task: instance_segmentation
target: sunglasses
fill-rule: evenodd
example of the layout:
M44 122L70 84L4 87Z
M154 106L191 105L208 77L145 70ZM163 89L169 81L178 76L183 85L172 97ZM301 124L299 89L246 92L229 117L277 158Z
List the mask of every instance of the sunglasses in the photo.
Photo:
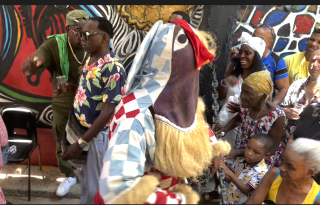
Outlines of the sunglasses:
M266 31L270 31L273 38L274 38L274 30L272 26L265 24L261 24L260 22L257 26L257 28L262 28Z
M101 34L107 34L103 32L78 32L81 39L83 37L86 42L88 40L88 36L92 35Z

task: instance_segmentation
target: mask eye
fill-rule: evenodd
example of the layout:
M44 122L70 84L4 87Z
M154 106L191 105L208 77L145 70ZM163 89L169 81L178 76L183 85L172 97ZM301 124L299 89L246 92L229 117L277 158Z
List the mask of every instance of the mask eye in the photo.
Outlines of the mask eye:
M184 31L184 30L181 29L178 33L175 40L174 45L174 51L176 51L185 48L188 43L188 39Z

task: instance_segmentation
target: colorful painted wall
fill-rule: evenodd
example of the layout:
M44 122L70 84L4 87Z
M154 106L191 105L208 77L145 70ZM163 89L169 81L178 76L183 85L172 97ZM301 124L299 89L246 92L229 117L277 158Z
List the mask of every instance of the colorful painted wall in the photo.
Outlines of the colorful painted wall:
M245 5L239 10L237 18L235 34L233 40L233 45L239 44L237 41L243 31L246 31L252 34L255 28L261 23L269 24L274 28L276 36L272 47L273 51L282 57L293 54L293 53L305 51L306 47L306 42L312 31L319 21L320 16L319 5L292 5L270 6L263 6Z
M112 23L114 30L114 39L112 39L112 46L116 54L121 58L128 70L139 46L147 32L156 21L162 20L166 23L173 11L178 10L184 11L190 15L192 26L196 28L200 27L205 9L205 5L143 5L139 6L133 5L29 5L0 5L0 11L0 108L8 106L23 106L33 110L37 114L40 124L51 125L52 121L51 99L52 95L52 86L49 72L45 69L41 69L34 76L25 76L21 70L23 63L29 55L35 51L46 40L46 36L63 33L65 32L65 17L68 12L75 9L82 9L89 13L90 17L97 16L102 16L108 19Z

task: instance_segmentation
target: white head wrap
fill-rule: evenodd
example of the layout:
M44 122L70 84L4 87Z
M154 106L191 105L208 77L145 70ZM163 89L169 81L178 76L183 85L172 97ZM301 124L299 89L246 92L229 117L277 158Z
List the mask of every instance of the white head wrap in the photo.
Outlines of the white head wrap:
M264 54L266 44L265 43L263 39L259 37L254 37L250 35L250 34L246 32L242 32L242 34L240 38L237 40L241 42L241 45L245 44L250 46L253 49L258 52L261 58L262 58L263 52Z

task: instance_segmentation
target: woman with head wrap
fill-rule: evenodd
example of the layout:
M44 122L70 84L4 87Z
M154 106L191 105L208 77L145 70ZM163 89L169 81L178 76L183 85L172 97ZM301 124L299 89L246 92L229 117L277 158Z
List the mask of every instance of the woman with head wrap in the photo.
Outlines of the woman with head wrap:
M217 130L224 126L236 115L233 111L228 109L234 105L228 103L228 97L237 95L240 96L243 80L247 78L250 74L255 72L265 70L261 61L261 57L264 51L265 47L265 43L263 39L259 37L252 37L249 33L243 32L241 37L238 39L241 43L241 47L239 57L235 59L236 64L234 69L234 65L230 65L227 71L226 76L222 81L218 89L219 97L220 100L226 99L226 101L222 107L219 113L220 119L224 119L222 115L226 115L228 111L228 119L224 120L220 120L220 124L215 127L215 130ZM236 127L225 135L222 139L229 142L232 148L236 147L235 146L236 137L240 135L240 128Z
M260 184L250 197L245 204L261 204L267 198L266 204L320 204L320 190L319 186L311 177L320 171L320 142L312 139L299 138L293 142L290 146L288 146L283 155L283 159L280 168L274 168L268 171L261 181Z
M244 156L244 151L250 138L255 134L260 133L268 134L275 141L275 146L271 154L273 154L270 158L266 160L269 168L274 167L279 167L282 157L282 153L285 147L285 143L282 141L282 137L285 124L285 114L281 108L272 102L267 100L272 94L273 83L270 74L267 70L256 72L250 75L244 80L240 97L241 101L240 112L223 128L218 131L219 132L223 131L227 132L240 124L241 128L241 140L239 149L234 149L229 153L229 158L242 157Z

